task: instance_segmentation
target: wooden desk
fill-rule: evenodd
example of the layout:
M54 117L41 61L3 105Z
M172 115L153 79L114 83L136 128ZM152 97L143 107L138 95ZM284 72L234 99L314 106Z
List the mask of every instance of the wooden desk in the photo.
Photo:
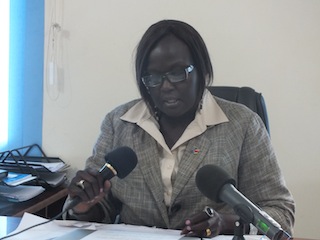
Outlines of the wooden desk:
M60 186L55 188L45 190L44 192L34 198L24 202L14 203L10 202L0 201L0 215L5 216L12 216L21 217L25 211L26 212L32 213L42 217L49 218L56 216L61 210L67 195L67 190L64 186Z

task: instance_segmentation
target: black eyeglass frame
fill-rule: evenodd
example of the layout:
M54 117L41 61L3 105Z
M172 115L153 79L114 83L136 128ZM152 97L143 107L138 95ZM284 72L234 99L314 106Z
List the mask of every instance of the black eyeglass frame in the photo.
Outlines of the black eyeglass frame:
M169 72L162 74L153 74L142 77L141 79L144 85L148 88L150 87L153 88L160 86L163 82L165 78L166 79L171 83L176 83L187 80L189 76L189 75L194 69L195 67L192 65L188 65L184 70L184 76L177 76L177 74L173 74L173 72ZM177 73L177 71L173 71L176 73ZM182 70L181 73L182 75ZM153 85L152 83L153 81Z

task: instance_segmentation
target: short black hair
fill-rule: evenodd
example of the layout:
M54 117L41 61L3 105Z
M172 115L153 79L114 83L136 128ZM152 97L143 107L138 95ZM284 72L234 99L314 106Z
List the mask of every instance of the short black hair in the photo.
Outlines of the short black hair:
M194 62L194 66L196 67L199 78L199 89L201 96L206 86L212 84L213 78L213 69L207 48L200 34L190 25L184 22L176 20L162 20L149 27L142 37L137 47L135 63L136 79L141 96L149 105L152 101L147 89L142 82L141 78L146 71L149 54L160 40L166 36L173 35L186 44L189 49Z

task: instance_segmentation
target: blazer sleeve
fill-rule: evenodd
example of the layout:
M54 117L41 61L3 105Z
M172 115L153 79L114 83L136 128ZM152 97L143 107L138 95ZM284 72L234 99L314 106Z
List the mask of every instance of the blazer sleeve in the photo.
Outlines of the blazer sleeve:
M269 135L265 128L261 118L256 114L252 114L251 122L248 126L242 146L240 157L238 172L238 188L245 196L256 204L277 221L282 227L282 228L290 233L293 231L295 206L293 198L287 187L273 148L272 147Z

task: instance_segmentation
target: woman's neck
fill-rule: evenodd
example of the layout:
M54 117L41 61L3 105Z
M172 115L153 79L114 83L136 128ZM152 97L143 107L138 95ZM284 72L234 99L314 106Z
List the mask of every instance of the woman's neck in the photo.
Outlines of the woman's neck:
M177 117L170 117L162 114L159 120L160 130L166 142L170 149L171 149L181 136L189 124L194 120L195 116L195 112L193 112Z

